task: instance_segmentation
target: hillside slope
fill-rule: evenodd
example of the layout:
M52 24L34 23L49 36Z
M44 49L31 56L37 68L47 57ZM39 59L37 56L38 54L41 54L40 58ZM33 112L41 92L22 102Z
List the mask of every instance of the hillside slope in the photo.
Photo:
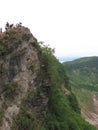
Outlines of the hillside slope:
M33 36L28 28L24 27L18 27L16 28L10 29L4 33L0 34L0 129L3 130L95 130L95 128L81 118L80 111L75 95L73 94L69 85L68 80L63 67L53 55L53 49L38 42Z
M71 85L72 89L78 100L81 110L82 115L85 119L86 120L97 127L98 129L98 57L84 57L86 58L82 58L72 61L73 62L68 62L64 63L65 68L70 80Z

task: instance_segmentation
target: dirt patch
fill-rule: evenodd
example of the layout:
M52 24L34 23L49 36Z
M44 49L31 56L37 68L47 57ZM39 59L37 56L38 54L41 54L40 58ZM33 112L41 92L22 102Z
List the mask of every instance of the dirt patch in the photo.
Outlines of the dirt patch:
M96 93L94 93L93 95L92 93L91 99L93 102L94 103L90 105L93 106L93 110L91 111L88 110L87 107L82 107L81 110L82 117L91 124L95 126L97 129L98 127L98 97Z

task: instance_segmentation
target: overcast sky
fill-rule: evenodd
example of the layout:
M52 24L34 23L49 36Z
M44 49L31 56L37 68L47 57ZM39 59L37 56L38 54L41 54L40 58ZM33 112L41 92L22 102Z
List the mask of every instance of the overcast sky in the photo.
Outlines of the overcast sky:
M0 26L4 28L4 26L7 21L10 23L15 23L22 22L24 26L25 26L29 27L33 35L40 41L44 41L46 45L47 44L50 44L51 48L55 48L55 55L58 57L67 57L86 56L97 55L98 57L98 0L0 0Z

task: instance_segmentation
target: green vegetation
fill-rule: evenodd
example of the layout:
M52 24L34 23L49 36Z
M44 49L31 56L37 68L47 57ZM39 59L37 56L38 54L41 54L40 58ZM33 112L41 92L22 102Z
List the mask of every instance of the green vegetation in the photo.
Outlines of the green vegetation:
M23 28L14 28L7 31L1 34L3 35L0 35L0 57L4 57L3 58L7 55L13 52L22 42L23 41L27 41L25 42L29 41L30 37L32 37L32 34L30 33L28 33L28 28L27 28L21 27Z
M22 41L22 34L18 32L17 34L17 30L13 29L12 29L6 32L0 36L0 56L3 57L6 55L7 55L17 48L18 46Z
M65 88L69 89L70 91L70 87L68 83L68 79L65 74L64 68L63 67L56 59L52 54L52 52L49 48L50 53L45 50L47 50L47 46L43 52L41 56L42 60L47 68L46 69L47 75L49 76L51 84L49 96L49 103L48 105L49 109L47 115L45 126L46 130L80 130L86 130L86 129L90 130L94 130L95 128L87 123L82 119L78 113L80 113L80 108L79 110L78 104L74 95L71 92L69 97L64 96L64 95L61 89L61 86L64 82L65 84Z
M74 111L80 114L81 114L81 110L79 109L79 105L75 96L72 92L68 97L68 99L70 103L71 104L69 104Z
M65 69L68 75L71 80L72 87L73 86L74 86L78 88L82 88L87 89L91 91L98 91L98 81L97 76L98 78L98 57L89 57L87 58L83 58L76 60L72 62L70 62L64 63Z
M76 95L80 108L82 108L83 111L87 113L86 114L88 115L89 118L90 116L89 112L95 112L93 104L92 95L95 94L93 90L93 92L83 88L78 89L74 86L72 86L72 90L75 95Z
M15 127L14 125L13 130L16 129L17 128L20 130L25 130L25 129L29 130L33 130L34 128L33 122L34 120L34 115L32 113L28 113L28 111L22 111L17 117L16 119L18 126L17 125L15 129Z
M13 82L15 81L5 84L5 88L4 95L7 100L11 99L12 101L13 99L20 91L20 86L18 82Z

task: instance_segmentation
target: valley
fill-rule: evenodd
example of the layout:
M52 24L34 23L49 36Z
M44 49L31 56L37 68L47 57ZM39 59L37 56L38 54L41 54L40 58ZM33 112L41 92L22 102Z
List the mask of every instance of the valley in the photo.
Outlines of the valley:
M71 86L73 92L76 96L80 107L81 109L81 114L84 119L90 123L98 128L98 57L85 57L69 62L65 62L64 64L67 75L68 75Z

